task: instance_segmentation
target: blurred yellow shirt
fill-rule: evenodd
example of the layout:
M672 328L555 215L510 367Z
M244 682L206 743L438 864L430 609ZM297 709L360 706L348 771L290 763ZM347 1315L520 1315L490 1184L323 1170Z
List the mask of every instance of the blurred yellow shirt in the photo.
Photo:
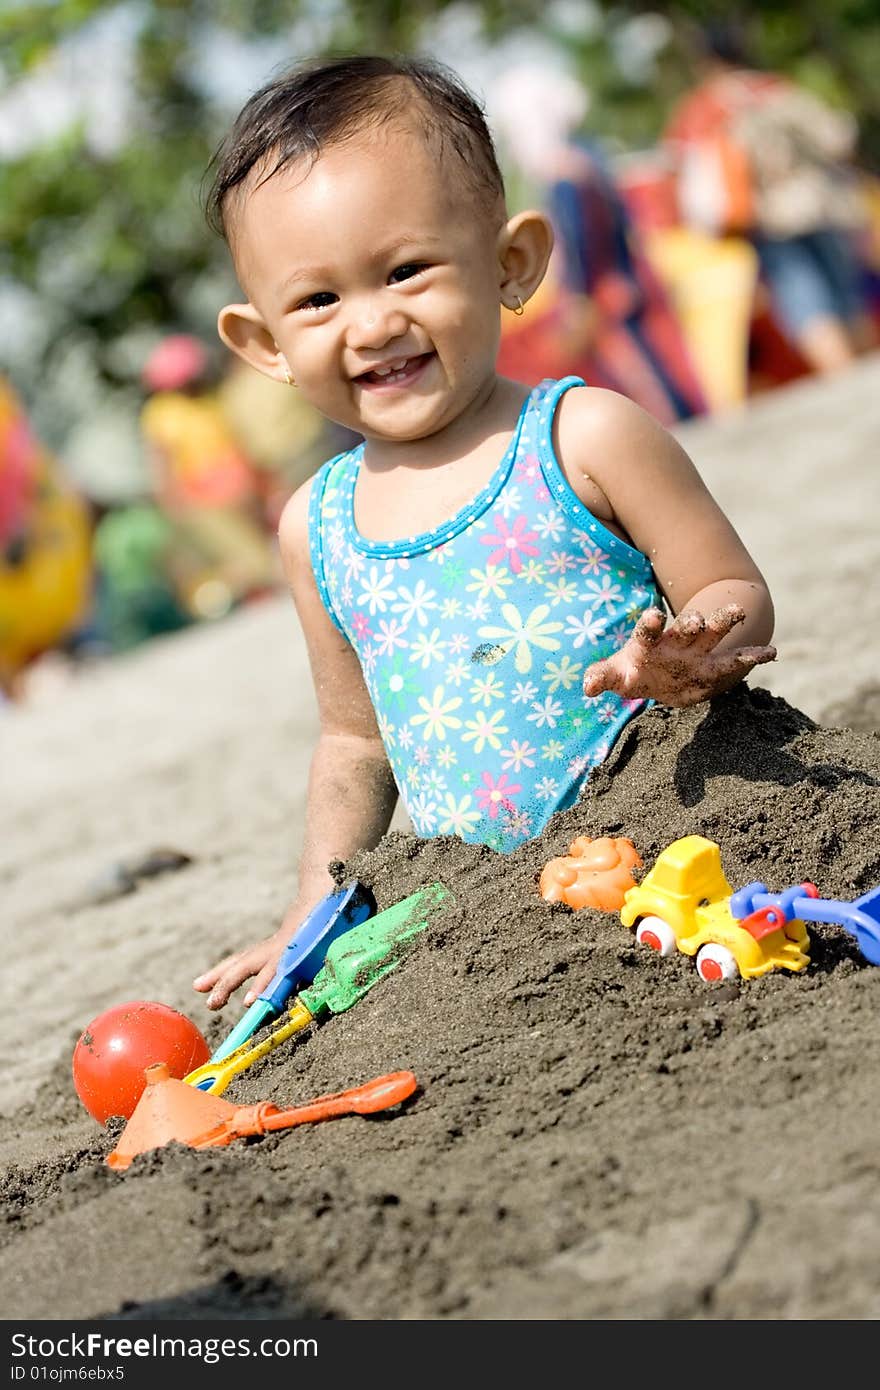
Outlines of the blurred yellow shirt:
M158 498L172 510L191 507L229 507L248 502L256 492L255 480L249 460L234 436L220 401L213 395L191 395L175 392L158 392L146 402L141 413L141 426L155 475L155 487Z

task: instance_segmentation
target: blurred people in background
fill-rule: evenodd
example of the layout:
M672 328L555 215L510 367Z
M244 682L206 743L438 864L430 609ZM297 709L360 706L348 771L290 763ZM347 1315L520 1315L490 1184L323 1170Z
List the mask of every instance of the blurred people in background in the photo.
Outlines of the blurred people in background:
M0 697L19 698L33 689L38 678L50 685L50 665L69 674L75 660L110 656L203 619L213 619L282 585L276 535L280 512L294 488L315 470L327 453L328 433L321 418L297 395L229 358L227 372L217 371L205 345L194 335L175 333L162 339L142 367L143 396L139 422L144 465L138 485L121 497L85 495L67 482L60 465L36 439L13 388L0 376ZM346 448L348 432L330 443ZM105 486L107 467L98 469Z
M172 334L160 341L143 366L142 383L147 395L139 417L149 476L149 494L131 506L110 510L97 525L94 550L99 577L97 626L115 652L193 621L220 617L241 602L276 587L280 574L274 541L265 523L262 479L233 431L220 398L218 376L205 346L191 334Z
M174 526L173 581L185 610L194 618L217 618L245 599L264 593L280 583L280 569L274 538L268 534L265 516L264 475L256 468L233 428L220 395L222 374L214 365L204 343L189 334L173 334L161 341L144 365L142 380L149 394L141 413L141 426L157 505Z
M57 461L34 435L22 403L8 381L0 375L0 698L19 698L35 663L46 653L73 638L88 613L91 601L91 518L87 504L63 477Z
M293 491L317 470L329 455L353 446L347 432L335 427L341 437L337 439L328 429L325 421L304 399L299 391L270 380L244 362L234 357L218 388L218 399L230 428L246 450L252 466L258 473L266 525L275 533L284 506Z
M170 515L183 515L202 508L234 508L258 514L259 483L250 461L233 433L218 396L215 377L206 347L194 335L174 334L163 339L145 361L141 381L148 396L141 412L141 427L151 473L154 499Z
M195 619L183 602L175 575L175 560L179 547L173 523L152 503L147 501L109 510L98 523L94 533L93 554L96 576L95 630L108 655L123 652L151 638L186 627Z
M114 652L124 650L149 638L203 619L213 619L281 585L276 533L281 510L296 487L316 470L328 452L328 433L320 416L295 392L272 381L230 356L218 370L205 344L192 334L174 333L161 340L144 363L141 376L145 397L139 419L149 482L147 492L132 505L109 509L96 527L94 550L98 577L97 627Z
M499 358L499 371L533 385L544 376L580 375L590 384L611 388L640 404L665 426L705 411L708 406L680 327L665 290L645 256L599 145L575 135L589 106L582 84L558 70L526 65L509 69L489 93L489 116L511 160L535 187L553 221L556 237L549 292L538 295L521 320L507 320Z
M865 226L867 212L851 162L857 130L850 114L834 109L780 75L756 70L748 64L744 28L736 20L707 24L697 39L697 85L675 106L662 137L676 160L680 212L688 224L719 236L737 235L751 240L780 325L812 370L825 374L847 365L856 353L875 346L876 335L863 291L855 237Z
M615 182L640 236L643 249L668 294L683 333L710 412L736 408L744 402L752 386L753 329L758 271L755 248L741 238L714 236L682 224L679 213L674 169L668 152L656 146L616 158L614 165Z

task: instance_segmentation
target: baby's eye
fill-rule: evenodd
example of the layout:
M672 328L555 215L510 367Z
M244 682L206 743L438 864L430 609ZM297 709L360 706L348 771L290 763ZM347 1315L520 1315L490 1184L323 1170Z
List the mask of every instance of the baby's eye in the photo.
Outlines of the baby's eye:
M393 270L389 277L390 282L397 283L408 280L428 268L425 263L407 263Z
M299 302L296 306L297 309L314 310L322 309L331 305L337 301L337 296L330 292L317 292Z

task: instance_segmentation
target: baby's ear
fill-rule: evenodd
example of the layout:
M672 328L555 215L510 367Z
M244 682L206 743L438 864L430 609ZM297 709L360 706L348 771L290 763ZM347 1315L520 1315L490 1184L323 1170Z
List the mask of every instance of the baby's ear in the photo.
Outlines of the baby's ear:
M285 357L278 347L258 310L250 303L226 305L219 313L217 323L218 333L223 342L240 357L265 375L282 383L289 380L289 369Z
M545 214L536 210L527 210L511 218L502 229L498 237L499 286L503 302L510 308L516 308L518 300L523 304L532 296L544 278L553 246L554 237L551 223Z

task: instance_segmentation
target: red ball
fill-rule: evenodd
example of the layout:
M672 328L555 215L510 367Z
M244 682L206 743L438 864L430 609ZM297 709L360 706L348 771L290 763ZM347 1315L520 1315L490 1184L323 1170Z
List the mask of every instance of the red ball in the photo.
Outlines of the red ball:
M145 1086L144 1068L158 1062L166 1062L172 1076L181 1079L210 1058L210 1050L204 1036L187 1017L166 1005L154 1002L133 1001L120 1004L97 1016L85 1029L76 1043L72 1061L73 1080L77 1095L91 1115L103 1124L112 1116L131 1117Z

